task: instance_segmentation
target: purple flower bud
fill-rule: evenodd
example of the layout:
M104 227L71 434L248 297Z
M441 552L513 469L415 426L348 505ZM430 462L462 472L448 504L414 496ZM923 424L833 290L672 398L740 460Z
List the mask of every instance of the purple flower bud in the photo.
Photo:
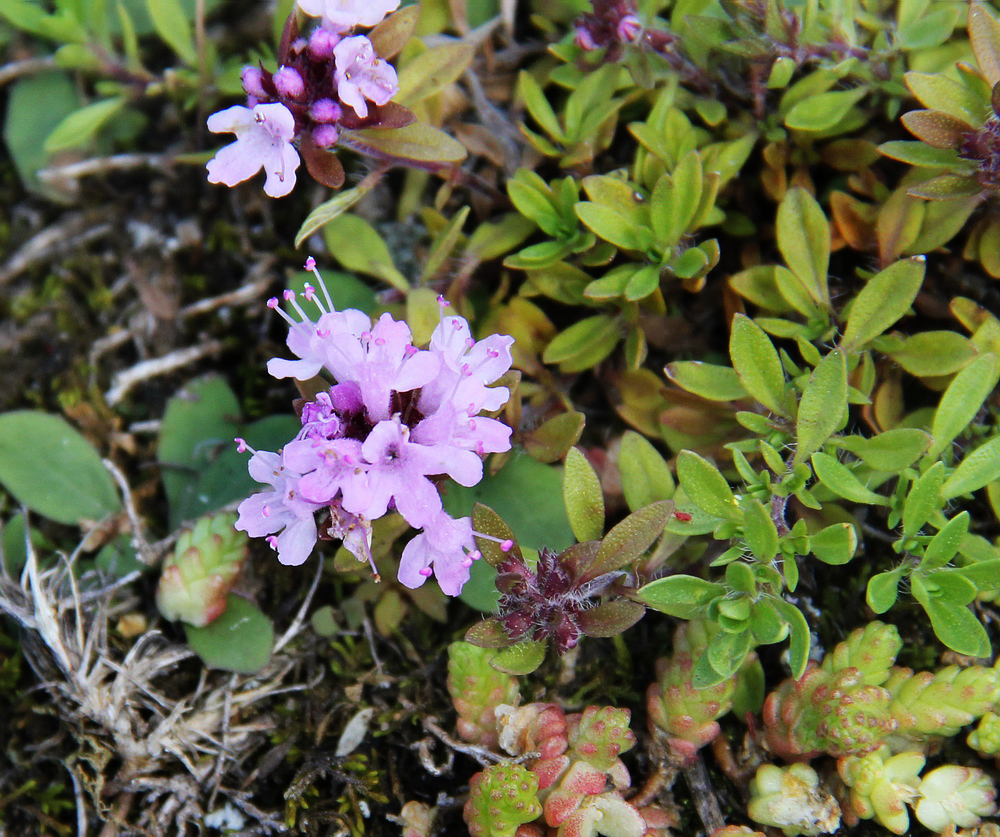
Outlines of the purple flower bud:
M333 57L333 53L334 48L341 39L341 35L321 27L315 30L309 40L309 53L314 59L321 60L328 60Z
M629 14L622 17L618 23L617 29L617 33L620 40L631 42L636 40L642 28L639 19L634 15Z
M262 85L262 71L257 67L249 65L243 68L241 75L242 82L244 89L248 95L259 100L266 99L267 95Z
M312 133L313 140L316 146L320 148L329 148L335 145L339 139L339 130L333 125L327 124L323 124L314 129Z
M302 77L298 71L293 68L282 66L273 76L273 81L277 90L282 96L294 99L299 98L303 94L305 87Z
M327 98L323 98L313 103L310 109L310 116L314 121L322 123L334 123L340 120L342 113L342 109L338 103L331 99Z
M575 30L575 42L578 47L586 51L591 51L597 48L597 44L588 28L584 26L577 26Z

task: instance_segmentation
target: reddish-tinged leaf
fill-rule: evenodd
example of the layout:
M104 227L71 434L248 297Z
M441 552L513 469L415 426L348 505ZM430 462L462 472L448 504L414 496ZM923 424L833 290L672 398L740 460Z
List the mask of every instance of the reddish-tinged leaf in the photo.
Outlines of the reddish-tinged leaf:
M345 172L336 154L329 150L317 147L312 139L311 134L305 132L300 141L300 149L310 175L318 182L330 188L339 189L345 181Z
M352 130L356 130L373 128L388 129L405 127L415 122L416 118L412 111L397 102L391 101L381 106L369 103L368 115L362 119L350 108L345 108L339 123L342 127Z
M476 538L477 546L483 557L491 566L496 567L509 556L524 561L520 548L514 540L514 535L504 521L497 513L487 506L478 503L473 507L472 522L474 531L503 541L508 540L514 541L513 545L508 552L502 551L500 543L480 537Z
M342 142L360 152L372 156L433 168L462 161L467 155L465 149L459 142L443 131L425 123L416 123L399 128L384 130L345 131L342 135Z
M969 8L968 21L969 39L979 67L987 83L992 87L1000 82L1000 24L983 3L972 3Z
M286 20L279 43L277 52L278 64L283 65L288 63L291 56L291 44L298 38L299 32L298 15L293 11Z
M917 110L904 114L901 118L904 125L910 132L928 144L936 148L958 148L962 143L966 134L974 128L961 120L939 111L925 110Z
M559 561L575 578L580 579L597 577L589 571L600 548L600 541L594 540L575 544L571 546L559 555Z
M386 18L368 33L376 54L383 59L391 59L403 49L414 33L420 14L420 5L412 5L403 8Z
M597 556L590 568L587 579L620 569L639 558L652 544L663 531L674 510L673 500L662 500L645 507L631 514L615 526L603 539Z
M515 642L508 638L500 621L494 618L489 618L469 628L465 636L465 641L477 646L487 648L504 648L512 646Z
M973 177L949 174L945 174L917 184L909 188L907 193L912 196L925 198L929 200L948 200L969 197L979 194L982 190L977 180Z
M609 637L619 635L639 621L645 613L645 606L640 603L625 599L617 599L583 612L577 618L578 622L585 635L592 637Z

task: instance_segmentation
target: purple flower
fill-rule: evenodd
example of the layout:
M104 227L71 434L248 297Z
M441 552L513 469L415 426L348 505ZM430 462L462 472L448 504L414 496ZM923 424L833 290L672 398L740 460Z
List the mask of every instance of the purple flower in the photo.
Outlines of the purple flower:
M475 546L470 518L466 517L455 520L442 510L423 532L411 540L404 549L401 559L398 576L399 582L412 589L420 587L433 572L443 592L450 596L457 596L469 578L472 561L479 556Z
M278 454L265 451L254 451L248 466L250 474L258 482L270 484L273 490L255 494L243 501L238 508L239 517L234 527L255 538L270 535L268 542L277 550L279 561L287 565L300 565L307 559L318 539L314 513L323 506L304 501L297 493L299 474L286 468ZM283 529L282 533L275 538L272 534ZM241 449L246 445L240 441Z
M384 105L399 91L398 78L394 67L376 56L372 42L366 36L353 36L342 39L334 48L336 68L335 77L339 97L343 103L353 108L359 117L364 118L368 115L367 99L378 105Z
M250 469L254 477L273 486L241 504L241 526L254 536L286 529L276 540L282 562L302 561L317 539L342 539L353 555L371 561L371 523L393 509L414 527L425 529L406 548L400 579L413 588L435 573L445 593L456 595L467 578L474 544L469 520L454 521L443 510L437 484L446 475L465 487L477 484L483 476L483 455L509 450L511 429L497 420L479 415L480 409L498 410L510 395L505 387L489 387L509 369L511 338L495 335L478 342L471 339L469 325L460 317L443 318L426 351L413 346L409 326L385 313L373 325L367 316L356 310L336 311L311 258L306 264L319 278L322 296L309 284L301 297L317 311L310 317L294 293L286 291L284 298L297 320L273 299L267 303L290 324L287 344L297 360L270 359L267 370L277 378L312 379L323 370L339 382L298 407L301 429L279 454L256 454ZM313 513L326 509L326 514L317 531Z
M375 26L390 12L398 8L400 0L298 0L298 5L305 14L316 17L322 17L324 25L335 31L346 31L357 25L368 27Z
M468 324L462 317L445 317L432 333L429 350L440 357L442 364L441 373L421 391L420 407L426 414L438 408L446 401L450 401L460 409L471 410L471 414L497 410L509 399L509 390L505 387L487 387L509 370L512 362L510 348L514 338L504 335L492 335L481 341L473 341Z
M299 165L299 156L291 142L294 135L294 117L283 104L257 104L252 109L241 106L234 106L211 115L207 121L208 129L214 133L230 132L236 134L237 141L223 148L207 164L209 182L233 186L253 176L263 167L267 175L264 190L270 197L283 197L291 191L296 181L295 172Z
M345 490L345 508L369 519L375 519L385 514L390 500L394 502L397 510L410 524L418 528L427 525L441 510L440 494L427 476L447 474L464 486L477 484L482 476L482 462L475 454L438 445L426 446L409 441L409 430L397 416L392 420L379 422L370 432L362 446L362 455L366 463L365 478L357 482L357 492L350 497Z

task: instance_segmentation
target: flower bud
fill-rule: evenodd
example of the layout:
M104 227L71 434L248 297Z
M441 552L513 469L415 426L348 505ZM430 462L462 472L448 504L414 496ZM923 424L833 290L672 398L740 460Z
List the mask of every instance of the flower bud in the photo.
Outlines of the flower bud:
M303 79L300 73L293 68L282 66L273 76L273 81L278 92L284 97L295 99L301 97L304 92L305 86Z
M263 100L268 97L262 85L262 73L259 68L251 65L248 65L243 68L241 75L242 82L245 92L250 96L258 100Z
M312 139L316 146L324 149L333 147L339 141L339 131L334 125L325 124L316 127L312 132Z
M316 122L323 123L335 123L342 117L342 109L338 103L331 99L327 98L323 98L318 100L311 105L309 113L310 117Z

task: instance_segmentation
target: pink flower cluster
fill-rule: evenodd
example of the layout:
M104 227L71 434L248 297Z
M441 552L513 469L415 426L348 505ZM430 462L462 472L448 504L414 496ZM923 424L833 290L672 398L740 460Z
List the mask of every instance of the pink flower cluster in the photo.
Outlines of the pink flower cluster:
M465 318L443 315L426 349L413 347L409 326L385 313L373 324L367 315L354 309L336 311L320 278L323 299L310 284L301 296L318 310L311 318L290 290L284 296L299 320L279 309L277 298L267 303L291 324L286 344L297 359L272 358L267 367L273 377L309 380L324 370L337 382L300 407L301 432L279 452L254 451L248 467L253 478L272 487L241 502L237 527L256 537L266 536L283 564L299 565L307 559L319 537L341 539L354 556L372 563L371 522L394 509L421 532L408 543L402 554L398 580L414 589L433 574L446 595L458 595L468 578L472 561L478 558L470 518L453 519L444 511L436 483L446 475L465 487L481 481L485 454L510 450L510 427L479 413L499 410L510 396L506 387L492 386L510 367L513 338L496 334L475 342ZM319 275L311 258L306 266Z
M242 79L248 106L234 106L208 117L208 129L215 133L236 133L237 141L221 149L207 165L209 182L233 186L251 177L264 168L267 175L264 192L272 197L284 197L294 188L299 161L298 144L311 174L326 185L339 186L343 181L343 171L327 151L339 141L341 127L375 127L386 122L368 106L385 107L399 89L397 71L377 54L369 37L353 33L356 26L373 27L398 6L400 0L299 0L299 8L308 15L322 18L308 39L298 36L293 14L287 31L297 33L283 42L278 56L281 66L274 74L254 65L243 68ZM390 127L397 127L409 120L394 112Z

